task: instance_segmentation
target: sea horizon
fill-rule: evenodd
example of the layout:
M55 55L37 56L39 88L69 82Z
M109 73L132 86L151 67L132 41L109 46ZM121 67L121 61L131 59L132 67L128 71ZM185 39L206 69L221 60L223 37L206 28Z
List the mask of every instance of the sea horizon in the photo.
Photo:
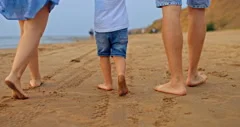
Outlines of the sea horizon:
M79 40L85 40L90 38L87 36L68 36L70 35L62 36L52 36L46 35L41 38L40 44L47 44L64 43L70 43L75 42ZM21 36L0 36L0 49L3 49L16 48L18 44L20 37Z

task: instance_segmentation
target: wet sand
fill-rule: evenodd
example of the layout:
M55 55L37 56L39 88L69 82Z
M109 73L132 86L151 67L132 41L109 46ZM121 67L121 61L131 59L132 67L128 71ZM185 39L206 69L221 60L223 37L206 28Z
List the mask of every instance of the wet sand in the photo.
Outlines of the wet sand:
M11 99L11 92L3 83L4 78L6 77L10 70L15 51L15 49L10 49L0 50L0 78L1 82L0 93L0 127L239 127L240 125L240 34L240 30L234 30L230 31L214 32L207 34L206 40L199 69L207 74L209 79L206 84L192 88L187 88L188 92L188 96L179 97L155 92L153 89L156 85L164 83L169 80L169 74L167 68L167 60L160 34L146 35L134 35L129 37L129 46L127 60L127 82L130 92L126 97L118 97L117 92L117 85L115 69L113 71L114 86L115 90L107 92L97 89L96 85L103 82L99 65L99 60L96 54L96 49L95 42L90 40L71 44L61 44L41 45L39 49L40 57L41 72L44 83L42 87L31 90L28 90L29 72L25 72L23 79L23 87L30 97L30 99L21 101ZM184 73L186 77L188 63L187 50L186 34L184 34Z

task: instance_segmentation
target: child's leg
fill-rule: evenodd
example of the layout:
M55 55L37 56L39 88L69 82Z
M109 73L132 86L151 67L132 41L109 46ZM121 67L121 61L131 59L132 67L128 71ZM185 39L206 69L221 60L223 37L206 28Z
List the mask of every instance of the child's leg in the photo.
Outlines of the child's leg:
M104 82L103 84L99 84L98 87L99 89L108 90L106 91L112 90L112 83L111 70L110 57L109 59L110 55L111 47L109 40L109 33L98 33L97 31L96 35L96 39L98 54L99 57L100 55L100 64L102 72L104 78Z
M113 59L115 63L118 76L123 75L121 76L125 76L126 66L126 62L124 57L114 56Z
M128 31L127 29L123 29L121 30L117 30L119 31L112 32L112 41L111 39L112 47L111 56L113 56L114 61L116 65L116 68L118 76L118 88L119 96L123 96L127 94L128 93L128 89L126 85L125 76L126 67L126 63L125 59L126 55L128 40Z
M114 56L113 58L115 63L118 76L118 87L119 95L122 96L126 95L128 93L128 89L126 85L125 77L126 65L125 58L123 57Z
M112 84L111 69L111 65L109 57L101 56L100 57L100 64L102 71L102 72L104 79L104 84L100 84L99 83L98 88L102 89L107 90L107 91L112 90Z

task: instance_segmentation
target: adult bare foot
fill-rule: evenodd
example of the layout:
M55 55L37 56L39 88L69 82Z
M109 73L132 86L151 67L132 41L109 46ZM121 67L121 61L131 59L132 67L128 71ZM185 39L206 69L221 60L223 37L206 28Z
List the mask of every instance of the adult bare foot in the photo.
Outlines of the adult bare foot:
M121 75L119 76L118 77L118 88L119 96L126 96L124 95L128 94L128 90L125 79L125 76Z
M42 80L30 80L29 85L30 83L30 89L35 89L33 88L41 87L43 84L44 83L40 81Z
M11 78L6 78L5 80L5 84L11 89L12 89L15 94L13 94L13 97L16 99L28 99L29 98L26 93L22 90L20 83L20 81L18 80L15 81L10 79Z
M186 82L187 86L192 87L198 86L204 84L207 80L207 76L204 74L199 72L197 75L193 76L189 76Z
M112 85L100 84L96 87L98 87L100 89L104 90L109 91L113 90Z
M186 91L185 85L183 84L173 84L170 82L168 83L167 83L163 85L159 85L154 88L156 91L164 93L178 95L182 96L186 95L187 92Z

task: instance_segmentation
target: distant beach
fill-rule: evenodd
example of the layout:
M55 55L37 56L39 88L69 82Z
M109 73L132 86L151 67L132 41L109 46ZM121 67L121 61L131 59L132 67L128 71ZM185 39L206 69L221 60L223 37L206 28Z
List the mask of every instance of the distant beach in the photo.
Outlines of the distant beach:
M87 37L71 36L43 36L41 40L41 44L45 44L60 43L66 43L70 42L68 43L74 42L80 40L85 40L89 38ZM17 36L0 36L0 49L12 48L16 48L19 41L19 37Z

